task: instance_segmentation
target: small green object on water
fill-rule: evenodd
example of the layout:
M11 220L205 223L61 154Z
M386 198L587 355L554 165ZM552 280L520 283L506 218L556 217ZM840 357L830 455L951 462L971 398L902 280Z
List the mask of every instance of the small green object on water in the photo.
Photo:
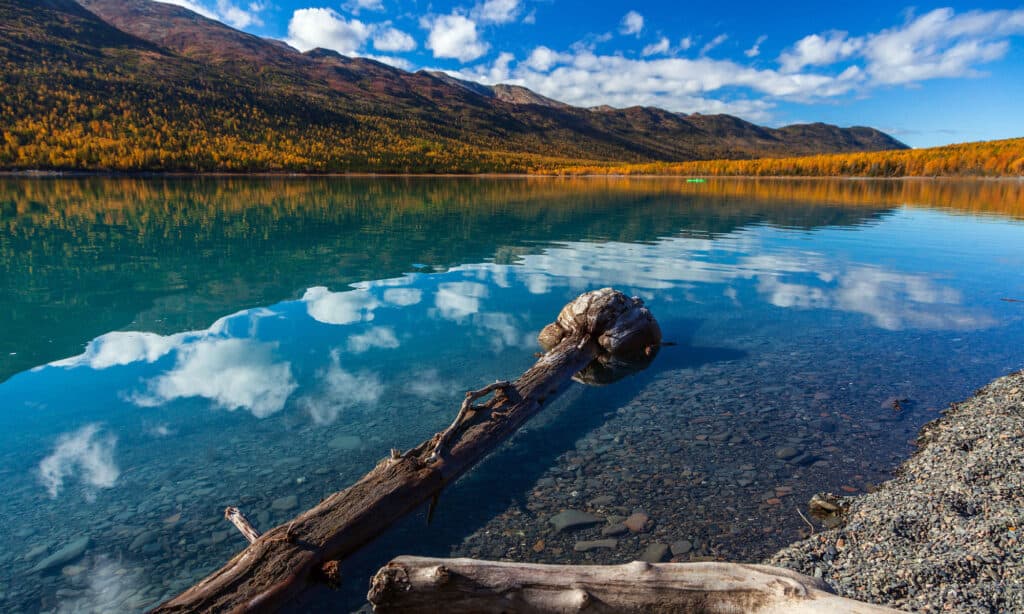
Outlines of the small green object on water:
M706 183L706 179L702 178L688 178L686 183Z

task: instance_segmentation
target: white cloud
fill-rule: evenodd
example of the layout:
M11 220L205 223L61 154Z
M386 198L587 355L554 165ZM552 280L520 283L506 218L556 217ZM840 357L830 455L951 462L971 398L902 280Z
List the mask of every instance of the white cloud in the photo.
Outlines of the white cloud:
M1005 57L1009 47L1006 36L1024 34L1024 9L1013 11L977 11L956 15L951 8L934 10L908 22L904 26L885 30L867 38L863 53L868 62L866 69L875 82L886 84L906 83L945 77L971 77L980 75L975 66Z
M793 48L782 53L778 58L783 71L789 73L798 71L807 66L819 66L828 65L850 57L861 50L863 46L863 40L859 38L850 38L846 32L834 31L820 35L814 34L803 38L796 43Z
M339 351L335 350L331 352L330 365L318 373L319 390L316 394L304 396L297 402L308 414L316 424L330 424L337 420L341 413L356 406L376 403L383 394L384 387L377 375L369 372L352 373L341 368Z
M391 349L398 348L400 344L392 328L388 327L372 327L363 333L351 336L348 340L347 346L350 353L362 353L374 348Z
M209 19L220 21L236 28L242 29L252 26L262 26L263 22L258 14L266 9L265 3L252 2L244 9L228 0L217 0L213 6L194 0L156 0L159 2L179 6L187 9Z
M63 435L58 438L54 451L39 463L38 474L40 481L52 497L57 497L64 485L65 480L79 474L82 482L91 488L112 488L120 474L113 457L117 438L110 434L103 436L99 434L100 428L99 424L89 424L72 433Z
M797 73L793 74L745 66L732 61L707 58L663 58L633 59L618 55L599 55L589 49L578 49L572 53L560 53L538 46L525 61L509 68L507 82L527 87L541 94L573 105L587 107L602 105L621 107L640 105L656 106L678 112L731 113L755 120L765 120L774 104L771 99L805 100L840 95L858 86L862 76L854 72L834 76ZM726 88L743 88L766 97L739 96L729 99L718 99L708 95ZM492 70L485 66L459 72L462 78L491 83Z
M863 72L869 77L871 85L904 84L938 78L971 77L980 76L978 65L1001 59L1009 49L1008 37L1024 34L1024 9L1012 10L975 11L959 14L949 8L941 8L910 19L903 25L859 37L851 37L845 32L834 31L805 37L779 56L781 70L794 73L808 66L829 66L843 61L857 59L867 62Z
M638 35L644 29L644 17L639 13L634 10L631 10L623 17L620 23L620 32L625 35Z
M474 8L472 16L481 23L505 24L510 23L516 20L521 10L521 5L520 0L486 0Z
M347 0L342 6L349 12L357 16L361 10L377 11L381 11L385 8L382 0Z
M660 54L667 54L670 50L670 43L668 37L662 37L657 43L653 43L646 46L642 49L641 55L645 57Z
M522 19L522 23L525 24L531 25L536 23L536 9L533 9Z
M472 61L486 54L489 49L489 45L480 39L476 22L463 15L452 14L421 19L421 26L429 30L426 47L432 51L435 58L447 58L456 59L462 62Z
M308 8L295 10L288 25L288 43L302 52L319 47L336 51L344 55L358 55L360 50L372 34L372 28L358 19L346 19L331 8Z
M728 38L728 34L720 34L703 46L700 51L700 55L704 55L716 47L720 45L725 42Z
M524 63L524 66L538 72L546 72L557 64L571 61L572 57L570 54L563 54L556 52L545 46L538 46L532 51L530 55Z
M767 38L766 34L761 36L759 36L752 47L744 51L745 55L750 58L756 57L760 55L760 46Z
M228 410L245 409L258 418L264 418L281 410L292 392L297 388L289 362L274 362L275 343L258 342L250 339L218 338L204 338L178 348L176 365L173 369L151 380L146 393L135 396L132 400L140 406L157 406L180 398L197 397L209 399L217 406Z
M679 49L682 51L688 50L693 46L694 42L691 37L687 36L680 40L679 45Z
M373 35L373 44L375 48L381 51L392 52L407 52L415 49L417 45L412 36L402 31L389 26L378 28Z

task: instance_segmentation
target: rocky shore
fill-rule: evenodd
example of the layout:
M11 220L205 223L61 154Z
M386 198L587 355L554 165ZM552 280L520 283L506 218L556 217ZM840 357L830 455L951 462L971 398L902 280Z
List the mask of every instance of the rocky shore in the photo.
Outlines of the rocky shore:
M896 476L871 493L844 499L840 526L808 537L778 552L765 562L824 579L843 596L914 611L997 612L1024 612L1024 547L1021 537L1024 514L1024 371L997 379L963 403L952 404L943 417L924 426L918 440L918 451L900 466Z

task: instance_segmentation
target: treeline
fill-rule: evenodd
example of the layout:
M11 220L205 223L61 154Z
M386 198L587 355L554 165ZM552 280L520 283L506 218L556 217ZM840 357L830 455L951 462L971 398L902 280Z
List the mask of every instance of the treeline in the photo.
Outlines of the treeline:
M567 175L600 174L607 175L676 175L701 176L805 177L1003 177L1024 176L1024 138L958 144L932 148L861 153L836 154L781 158L765 158L746 160L720 160L620 165L579 165L550 169L542 169L544 173Z

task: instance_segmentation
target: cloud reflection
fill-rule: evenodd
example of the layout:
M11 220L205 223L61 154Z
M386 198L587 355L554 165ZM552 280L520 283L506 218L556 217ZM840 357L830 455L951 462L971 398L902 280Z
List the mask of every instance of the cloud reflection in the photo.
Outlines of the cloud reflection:
M56 498L64 486L65 480L77 476L87 486L86 497L92 499L93 491L88 489L113 487L120 474L113 457L117 439L112 434L100 435L101 426L97 424L89 424L72 433L61 435L58 439L53 452L40 462L38 468L39 479L52 498Z
M369 291L357 289L341 292L331 292L325 287L314 287L307 290L301 300L306 303L307 311L311 317L320 322L327 324L342 325L365 321L372 321L374 317L374 310L380 306L379 302Z
M439 283L435 298L435 305L441 317L451 320L459 320L480 311L481 299L487 297L489 293L488 287L482 283L466 281Z
M179 398L202 397L210 400L220 407L228 410L245 409L258 418L263 418L282 410L287 399L297 387L288 362L274 362L274 352L278 344L245 339L223 338L209 338L194 341L178 348L176 365L173 369L151 381L147 392L136 396L132 399L141 406L157 406Z
M350 353L363 353L373 348L392 349L398 348L400 344L393 329L389 327L372 327L363 333L351 336L348 340L348 349Z
M337 350L332 350L330 358L330 365L317 373L318 391L314 394L301 397L298 403L316 424L326 425L335 422L344 411L360 405L369 405L377 402L384 392L384 387L378 375L365 371L354 373L341 368L341 353Z
M540 254L524 254L517 265L471 264L452 270L477 279L490 270L489 284L507 283L510 277L532 294L542 294L567 288L579 292L603 286L620 287L653 299L664 294L664 300L671 300L683 289L687 300L694 300L690 290L702 284L726 285L725 296L738 305L736 281L750 281L763 299L775 307L801 309L827 309L863 314L877 327L889 330L912 328L936 330L975 329L995 325L995 320L978 309L962 305L962 296L954 289L943 287L926 275L893 271L877 266L831 260L822 254L803 250L767 251L753 233L741 233L725 241L696 238L666 238L650 244L600 243L579 242L553 247ZM505 345L516 345L507 319L500 314L480 313L480 297L486 296L486 287L475 281L440 284L436 299L440 315L457 321L475 313L471 323L489 328L503 337Z

